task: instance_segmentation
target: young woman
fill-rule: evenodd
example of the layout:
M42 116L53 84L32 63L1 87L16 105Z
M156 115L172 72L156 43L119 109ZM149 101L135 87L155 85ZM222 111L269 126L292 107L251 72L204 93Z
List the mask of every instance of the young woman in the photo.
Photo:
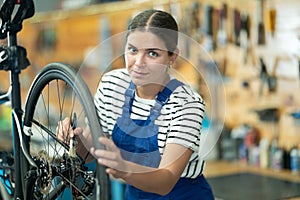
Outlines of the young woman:
M167 12L156 10L146 10L133 18L128 28L125 50L125 58L126 68L113 70L103 75L95 96L95 104L97 108L103 132L111 136L111 138L99 137L99 142L106 146L106 150L102 150L91 148L91 153L100 164L107 166L107 173L126 182L126 199L131 200L151 199L155 200L164 199L188 200L199 199L214 199L211 188L203 176L204 162L198 156L201 128L205 105L201 96L188 86L170 76L169 69L175 61L178 55L177 43L178 39L178 26L173 17ZM83 132L75 129L75 135ZM68 125L68 119L63 122ZM88 138L88 134L84 133Z

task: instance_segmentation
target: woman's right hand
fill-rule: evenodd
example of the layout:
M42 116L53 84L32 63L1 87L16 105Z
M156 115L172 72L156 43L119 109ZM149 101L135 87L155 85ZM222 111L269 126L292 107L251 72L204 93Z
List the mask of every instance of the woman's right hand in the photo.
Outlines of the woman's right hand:
M83 129L79 127L78 127L73 130L73 126L72 128L70 117L69 119L68 117L63 120L58 122L58 124L56 130L56 137L60 140L69 145L70 145L70 139L77 135L81 135L83 133Z
M90 138L89 129L87 126L84 131L80 126L74 129L73 129L70 118L66 118L63 120L58 122L58 124L56 130L56 137L68 145L72 145L70 141L71 141L72 138L76 137L75 143L72 143L76 146L73 152L76 152L80 157L85 159L87 163L95 159L94 158L91 154L89 154L88 148L89 150L91 146L90 143ZM71 146L70 149L72 148Z

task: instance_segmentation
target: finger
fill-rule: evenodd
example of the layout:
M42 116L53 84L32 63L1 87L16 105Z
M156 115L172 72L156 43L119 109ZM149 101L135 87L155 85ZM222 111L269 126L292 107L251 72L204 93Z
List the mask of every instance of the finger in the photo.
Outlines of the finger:
M94 147L91 147L90 149L90 153L96 160L98 158L95 153L95 151L96 151Z
M105 150L97 149L94 151L94 155L98 158L101 158L111 160L117 160L118 158L117 154L114 152Z
M73 131L74 135L81 135L83 133L83 129L81 128L77 128Z
M106 173L111 175L115 178L123 178L125 174L124 172L114 169L111 168L107 168L106 171Z
M116 170L109 168L107 168L106 171L106 173L113 175L116 173Z
M94 154L94 149L95 151L94 147L92 147L90 148L90 152L93 156Z
M63 123L62 128L62 133L61 131L62 140L65 142L68 140L66 139L68 134L67 132L69 131L67 129L64 125Z
M71 125L70 120L69 118L65 118L63 121L64 132L64 136L66 137L65 139L69 140L70 138L74 136L74 135Z
M62 121L66 124L69 124L70 123L70 119L71 118L67 117Z
M58 122L57 131L56 130L57 134L56 134L59 139L62 140L63 140L63 129L61 121Z
M113 151L117 151L119 150L117 146L116 146L112 140L105 137L99 137L99 142L105 146L106 146L107 149Z
M68 120L69 122L68 118L64 118L66 119L60 121L61 126L63 130L64 131L65 131L67 126L68 126Z
M98 160L98 163L107 167L116 169L118 166L118 162L115 162L117 161L101 158L96 159Z

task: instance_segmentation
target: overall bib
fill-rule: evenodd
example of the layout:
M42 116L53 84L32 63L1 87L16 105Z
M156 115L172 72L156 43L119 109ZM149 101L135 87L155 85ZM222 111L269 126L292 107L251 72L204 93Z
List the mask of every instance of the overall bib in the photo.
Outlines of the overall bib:
M119 148L124 159L130 161L146 166L157 168L159 165L161 158L158 146L158 126L154 123L160 114L161 108L165 105L173 91L179 86L183 85L183 83L173 78L162 91L157 96L155 105L151 108L150 113L146 120L139 120L131 119L130 115L135 94L135 85L131 82L125 93L125 101L122 110L122 116L118 118L112 133L112 138L114 142ZM189 199L189 200L204 199L213 199L212 193L210 187L202 175L195 179L184 178L180 178L173 189L168 195L164 196L152 193L142 191L128 184L126 185L125 198L127 200L161 200L174 199L178 200L180 199L184 200Z

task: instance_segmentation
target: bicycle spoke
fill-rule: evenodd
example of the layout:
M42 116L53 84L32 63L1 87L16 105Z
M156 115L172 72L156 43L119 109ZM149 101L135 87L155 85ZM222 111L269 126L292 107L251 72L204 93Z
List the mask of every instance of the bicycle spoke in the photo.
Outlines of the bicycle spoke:
M33 119L33 122L41 129L39 132L41 137L45 138L46 137L42 134L44 130L47 134L48 139L44 139L47 141L50 141L50 136L53 132L50 123L50 116L49 111L50 107L49 103L46 104L45 101L45 96L42 92L41 97L41 101L44 108L45 109L41 109L36 110L37 114L36 112L35 118L39 118L38 120ZM42 121L42 119L40 119L40 117L42 110L44 110L47 120L47 127L42 125L42 124L38 122ZM45 149L48 148L48 152L50 151L49 146L49 142L43 142L43 144ZM48 94L47 102L48 102L49 102L49 96ZM49 90L49 87L47 87L47 94ZM52 138L57 136L53 135L52 134ZM57 149L56 147L54 148L53 146L53 149ZM61 146L60 148L62 148Z
M64 143L56 138L56 133L53 132L50 122L50 113L51 107L49 103L50 95L48 91L50 91L48 83L46 91L47 96L41 92L41 104L44 109L37 109L34 117L38 119L33 119L32 122L39 131L35 133L40 135L44 148L40 149L47 149L47 153L49 156L50 162L60 159L63 153L60 151L68 152L69 146ZM71 100L72 104L69 112L72 116L74 112L75 113L79 112L77 121L81 122L85 122L85 117L83 109L79 110L77 109L81 107L77 104L77 98L75 94L73 94ZM62 108L65 108L64 103L65 105L65 95L60 92L67 90L61 88L56 90L58 99L59 103L59 118L63 117L62 113L65 112ZM75 188L81 196L88 197L84 193L80 191L80 189L61 173L57 171L55 171L63 180L69 184L71 188ZM43 119L39 118L45 115L47 116L46 122L48 123L44 124L42 123ZM81 169L77 169L78 173L83 174L85 172ZM72 165L72 163L66 161L66 165ZM55 85L58 87L60 86L57 84ZM65 84L63 88L67 87ZM74 111L76 107L76 112ZM52 191L55 193L57 191ZM48 194L51 196L53 194ZM44 114L41 114L42 111ZM54 195L55 196L58 194Z
M14 157L12 168L6 167L7 170L12 171L10 177L12 198L17 199L31 199L35 200L46 199L65 199L64 193L69 189L74 191L73 198L78 199L89 198L92 196L102 200L109 200L109 185L108 175L100 178L96 176L96 172L89 170L84 166L85 160L75 154L69 155L69 146L56 137L56 130L58 122L69 116L73 122L76 115L77 127L84 128L88 125L91 131L100 130L100 125L96 118L97 114L93 104L92 97L84 81L79 77L72 66L62 63L51 63L42 68L33 81L28 93L25 105L25 112L22 112L20 82L19 76L22 70L30 66L26 49L18 44L17 33L22 30L22 21L34 16L34 2L30 0L28 1L10 1L6 0L1 6L1 12L2 18L0 38L7 40L7 45L1 47L2 58L1 59L1 69L10 72L10 90L7 96L2 96L5 101L10 100L14 118L12 122L13 149ZM104 168L95 167L98 174L105 174ZM91 194L94 190L98 192L99 197ZM105 187L99 187L100 183ZM0 193L0 200L2 196Z
M102 196L95 199L109 200L109 181L108 176L105 176L104 168L96 167L97 172L103 177L96 176L96 171L88 169L84 162L88 155L88 152L84 159L70 151L70 147L56 136L56 131L58 127L58 122L64 120L67 116L71 121L71 126L68 128L80 128L84 129L88 128L93 132L100 130L100 125L98 121L92 118L96 116L96 111L88 89L74 80L77 78L76 72L67 66L57 63L47 66L43 69L39 78L35 80L31 93L32 97L27 100L27 105L25 113L24 122L31 130L32 134L29 146L31 155L38 169L31 169L28 175L38 173L38 177L31 177L30 181L36 186L33 188L27 187L27 190L32 191L32 199L62 199L71 191L74 198L85 199L95 197L95 191ZM65 184L59 185L62 181Z
M33 121L31 121L44 131L50 136L54 138L56 138L56 136L56 135L47 128L37 121L33 119ZM69 146L61 141L57 139L56 139L57 143L58 143L62 146L67 149L69 149ZM49 143L48 141L47 143ZM55 148L54 146L53 148Z
M60 89L59 84L57 79L56 81L57 97L59 108L59 120L62 120L62 115L63 105L61 101L60 93ZM64 99L63 100L64 102Z

